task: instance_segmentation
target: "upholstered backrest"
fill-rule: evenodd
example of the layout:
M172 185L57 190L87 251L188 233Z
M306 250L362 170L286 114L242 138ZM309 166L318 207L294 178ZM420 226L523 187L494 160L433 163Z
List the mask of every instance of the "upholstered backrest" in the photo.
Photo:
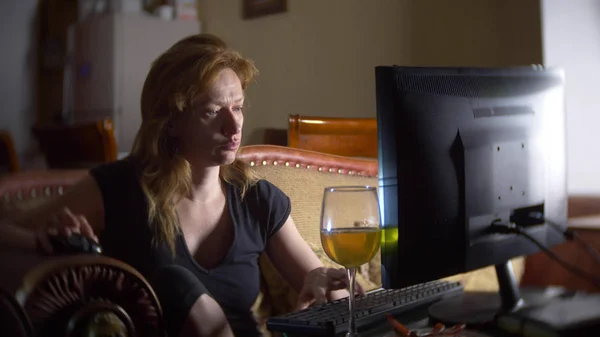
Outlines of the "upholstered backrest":
M272 182L290 197L292 204L292 216L299 231L305 240L312 244L320 245L319 228L321 205L324 189L329 186L360 185L377 186L377 162L373 160L361 160L323 154L311 151L281 147L260 145L262 146L249 146L242 149L239 158L250 164L260 176Z

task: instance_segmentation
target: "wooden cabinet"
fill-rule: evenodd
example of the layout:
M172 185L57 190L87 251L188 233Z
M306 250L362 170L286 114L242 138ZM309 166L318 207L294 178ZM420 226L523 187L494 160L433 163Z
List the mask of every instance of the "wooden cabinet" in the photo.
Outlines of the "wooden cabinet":
M38 53L37 54L36 99L37 107L36 120L39 125L58 121L61 115L63 98L63 69L66 62L67 32L69 25L77 21L78 13L77 0L41 0L36 20L38 29L36 39Z

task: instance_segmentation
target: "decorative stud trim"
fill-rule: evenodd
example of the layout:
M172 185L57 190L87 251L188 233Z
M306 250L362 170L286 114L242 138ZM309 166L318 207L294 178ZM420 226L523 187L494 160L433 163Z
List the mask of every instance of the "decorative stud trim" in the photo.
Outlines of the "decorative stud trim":
M318 166L310 164L306 164L297 162L284 161L279 159L266 158L268 159L262 159L258 161L250 161L249 164L252 168L259 165L264 166L274 165L273 166L283 165L287 167L291 167L311 169L316 169L320 172L324 172L335 173L345 175L350 175L369 176L363 172L359 172L351 170L347 170L340 168L322 166Z

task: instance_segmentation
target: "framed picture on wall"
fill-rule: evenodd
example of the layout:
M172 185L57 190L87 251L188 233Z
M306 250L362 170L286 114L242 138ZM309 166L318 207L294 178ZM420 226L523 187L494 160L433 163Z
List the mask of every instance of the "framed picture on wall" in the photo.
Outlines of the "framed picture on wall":
M273 14L285 12L287 11L287 0L243 0L243 19L249 19L263 16Z

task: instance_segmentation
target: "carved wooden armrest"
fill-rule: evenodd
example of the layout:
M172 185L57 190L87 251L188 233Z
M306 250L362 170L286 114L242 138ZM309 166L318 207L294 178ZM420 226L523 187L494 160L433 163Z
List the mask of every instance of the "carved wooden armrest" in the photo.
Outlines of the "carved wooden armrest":
M137 336L161 337L166 335L160 305L152 288L140 273L130 266L120 261L102 256L75 255L77 256L60 257L39 265L26 274L22 286L15 296L28 315L37 336L126 336L130 337Z
M3 336L26 337L33 337L34 335L31 323L28 317L14 297L7 291L0 289L0 321L1 333Z

